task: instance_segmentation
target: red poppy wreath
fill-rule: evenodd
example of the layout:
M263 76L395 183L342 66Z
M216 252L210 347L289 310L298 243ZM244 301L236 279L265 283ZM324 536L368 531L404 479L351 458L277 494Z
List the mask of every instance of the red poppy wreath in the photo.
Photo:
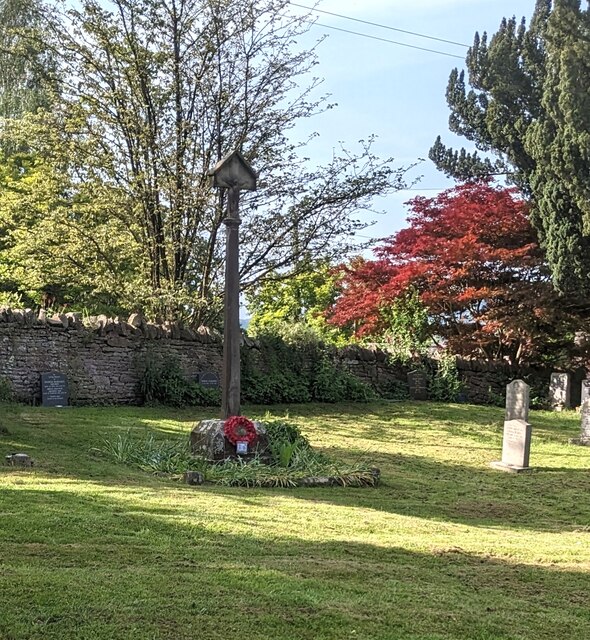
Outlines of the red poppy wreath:
M231 416L225 420L224 427L224 435L234 445L238 442L246 442L251 445L256 440L257 436L256 430L253 422L244 416Z

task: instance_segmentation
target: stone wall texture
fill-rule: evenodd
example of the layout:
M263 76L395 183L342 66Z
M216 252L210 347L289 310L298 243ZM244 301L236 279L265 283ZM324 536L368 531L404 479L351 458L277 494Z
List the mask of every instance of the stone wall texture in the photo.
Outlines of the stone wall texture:
M87 318L83 324L80 314L72 313L47 317L43 309L38 315L30 310L15 310L0 308L0 378L8 380L15 397L22 402L37 404L41 398L40 374L54 370L68 376L71 404L136 404L142 402L140 380L150 359L174 357L189 378L196 379L199 372L210 371L221 374L222 352L221 337L204 328L193 331L176 324L158 325L146 322L140 315L134 314L126 320L101 316ZM523 378L532 388L531 395L545 396L548 392L551 370L516 367L501 363L472 361L457 359L458 371L464 385L462 400L478 404L502 404L506 386L512 379ZM333 353L335 362L385 395L407 388L407 375L415 366L389 362L387 354L379 350L350 346ZM585 376L585 371L572 372L572 405L579 405L581 381ZM256 348L248 340L243 348Z
M0 376L9 380L13 393L18 400L29 403L39 403L41 398L40 374L49 371L61 372L68 377L71 404L135 404L141 402L140 381L149 360L161 356L176 357L187 375L194 378L202 371L212 371L220 374L222 346L219 338L206 330L194 332L175 325L161 326L148 323L138 315L131 316L128 322L103 316L91 317L85 326L77 313L47 318L27 311L0 310Z

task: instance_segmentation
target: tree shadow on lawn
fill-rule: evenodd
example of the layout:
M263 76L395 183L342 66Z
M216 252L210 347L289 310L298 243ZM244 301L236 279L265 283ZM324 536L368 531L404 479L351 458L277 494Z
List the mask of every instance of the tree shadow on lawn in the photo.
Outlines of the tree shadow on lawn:
M200 524L198 513L179 521L175 505L156 509L142 501L135 505L110 497L84 496L70 492L17 490L3 490L0 558L4 579L0 581L0 636L7 638L91 638L98 640L117 638L176 638L224 639L236 636L259 640L340 640L351 635L365 640L502 639L584 639L590 636L590 619L587 608L588 576L581 572L515 563L450 547L425 552L359 543L236 534ZM307 525L303 509L300 524L302 532Z
M484 468L439 462L426 457L379 453L372 460L382 470L382 482L377 488L342 488L297 490L290 494L298 499L329 503L342 506L372 509L395 514L482 527L497 527L552 532L574 531L590 525L590 504L580 497L590 495L590 471L583 469L553 468L547 469L540 468L526 474L511 474ZM330 448L329 453L337 459L351 459L351 450Z
M497 407L473 405L424 402L379 404L379 411L372 410L370 405L363 411L363 405L346 406L346 416L343 420L342 410L335 405L322 407L323 415L327 429L332 429L344 438L371 440L383 442L393 436L405 440L412 440L424 433L444 431L450 436L464 438L489 445L492 439L501 441L505 410ZM529 419L533 427L533 438L538 442L557 444L563 444L580 433L580 417L574 412L566 412L558 414L542 411L532 411ZM305 419L306 411L296 412L295 416Z

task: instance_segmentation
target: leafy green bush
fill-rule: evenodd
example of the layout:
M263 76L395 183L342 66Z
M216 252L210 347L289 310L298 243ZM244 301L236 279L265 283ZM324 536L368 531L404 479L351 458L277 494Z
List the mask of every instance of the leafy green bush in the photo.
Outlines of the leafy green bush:
M330 356L333 348L326 345L307 332L290 334L289 342L281 336L270 333L261 333L258 338L260 354L252 353L253 349L243 349L242 354L242 401L257 404L293 403L305 403L313 400L332 403L348 401L355 402L365 402L375 398L375 392L367 385L348 372L338 368L332 362Z
M330 361L327 356L323 356L318 362L311 382L312 386L313 399L320 402L334 403L346 401L357 402L367 402L375 398L375 392L370 387L354 376L345 370L337 369Z
M11 383L9 379L5 377L0 377L0 404L8 404L14 402L14 396Z
M160 403L165 405L177 407L192 406L219 406L221 402L220 391L216 389L207 389L195 382L187 380L178 361L173 358L149 358L146 363L145 370L140 382L140 389L146 403Z
M458 373L455 356L448 353L442 353L438 360L434 371L430 380L429 389L430 398L436 401L451 402L455 402L458 398L463 386Z

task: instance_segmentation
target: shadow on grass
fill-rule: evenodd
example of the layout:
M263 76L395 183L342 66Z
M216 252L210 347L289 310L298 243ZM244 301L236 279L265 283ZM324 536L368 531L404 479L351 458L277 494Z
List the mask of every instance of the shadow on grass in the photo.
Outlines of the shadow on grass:
M67 491L3 490L0 529L2 534L0 596L0 636L8 640L90 638L94 640L142 638L218 640L236 636L259 640L338 640L354 636L366 640L500 639L581 640L590 637L590 620L587 607L588 576L584 573L513 563L484 555L469 554L452 545L428 553L367 544L274 537L271 541L254 535L232 534L200 521L198 515L180 520L174 506L154 508L148 503L132 504L111 497L83 496ZM301 518L301 531L306 529L305 510L293 515Z
M478 466L441 462L425 456L371 452L371 462L381 468L384 485L376 489L344 489L268 490L271 495L290 495L302 500L310 500L482 527L507 527L551 532L570 531L590 524L590 505L580 497L590 495L590 474L587 469L560 468L558 461L576 455L565 448L551 452L552 466L524 475L514 476ZM38 469L44 473L92 482L105 486L128 485L162 487L164 482L148 474L89 455L89 450L100 445L106 436L131 430L144 434L159 433L164 437L187 437L178 428L178 423L190 424L211 414L208 409L177 411L164 408L150 411L148 418L144 409L89 409L77 412L74 424L63 420L67 413L48 410L21 411L23 428L10 426L10 436L0 437L0 444L6 451L18 449L26 451L38 460ZM380 441L391 435L391 421L415 420L417 425L424 423L426 410L439 429L442 421L449 420L448 430L462 430L460 437L473 437L475 428L468 426L475 410L481 421L504 417L500 409L465 405L439 405L416 403L377 406L352 405L352 423L341 426L353 434L355 419L362 416L368 421L366 429L378 429ZM360 457L364 453L353 449L348 446L332 447L326 452L335 459L348 460ZM342 422L342 408L332 405L322 405L320 420ZM299 422L309 414L318 419L318 407L296 406ZM551 437L556 437L551 415L541 415L543 427ZM436 447L469 448L468 444L451 441ZM500 449L489 448L489 462L499 457ZM465 412L465 425L456 418ZM217 488L220 493L232 493L231 489ZM415 438L420 438L422 430L417 426ZM97 417L102 418L100 429L96 429ZM490 443L490 434L483 436L486 445ZM283 408L279 407L272 412L279 416Z
M321 492L321 497L309 494L310 499L341 505L371 509L435 520L484 527L504 527L552 532L571 531L590 525L590 503L580 497L590 495L590 473L587 469L555 468L540 468L526 474L507 474L490 468L441 463L425 457L396 454L377 453L372 459L382 472L383 484L375 489L337 489ZM335 458L350 459L350 450L330 448L330 452ZM307 492L298 492L295 497L305 500L308 496Z

